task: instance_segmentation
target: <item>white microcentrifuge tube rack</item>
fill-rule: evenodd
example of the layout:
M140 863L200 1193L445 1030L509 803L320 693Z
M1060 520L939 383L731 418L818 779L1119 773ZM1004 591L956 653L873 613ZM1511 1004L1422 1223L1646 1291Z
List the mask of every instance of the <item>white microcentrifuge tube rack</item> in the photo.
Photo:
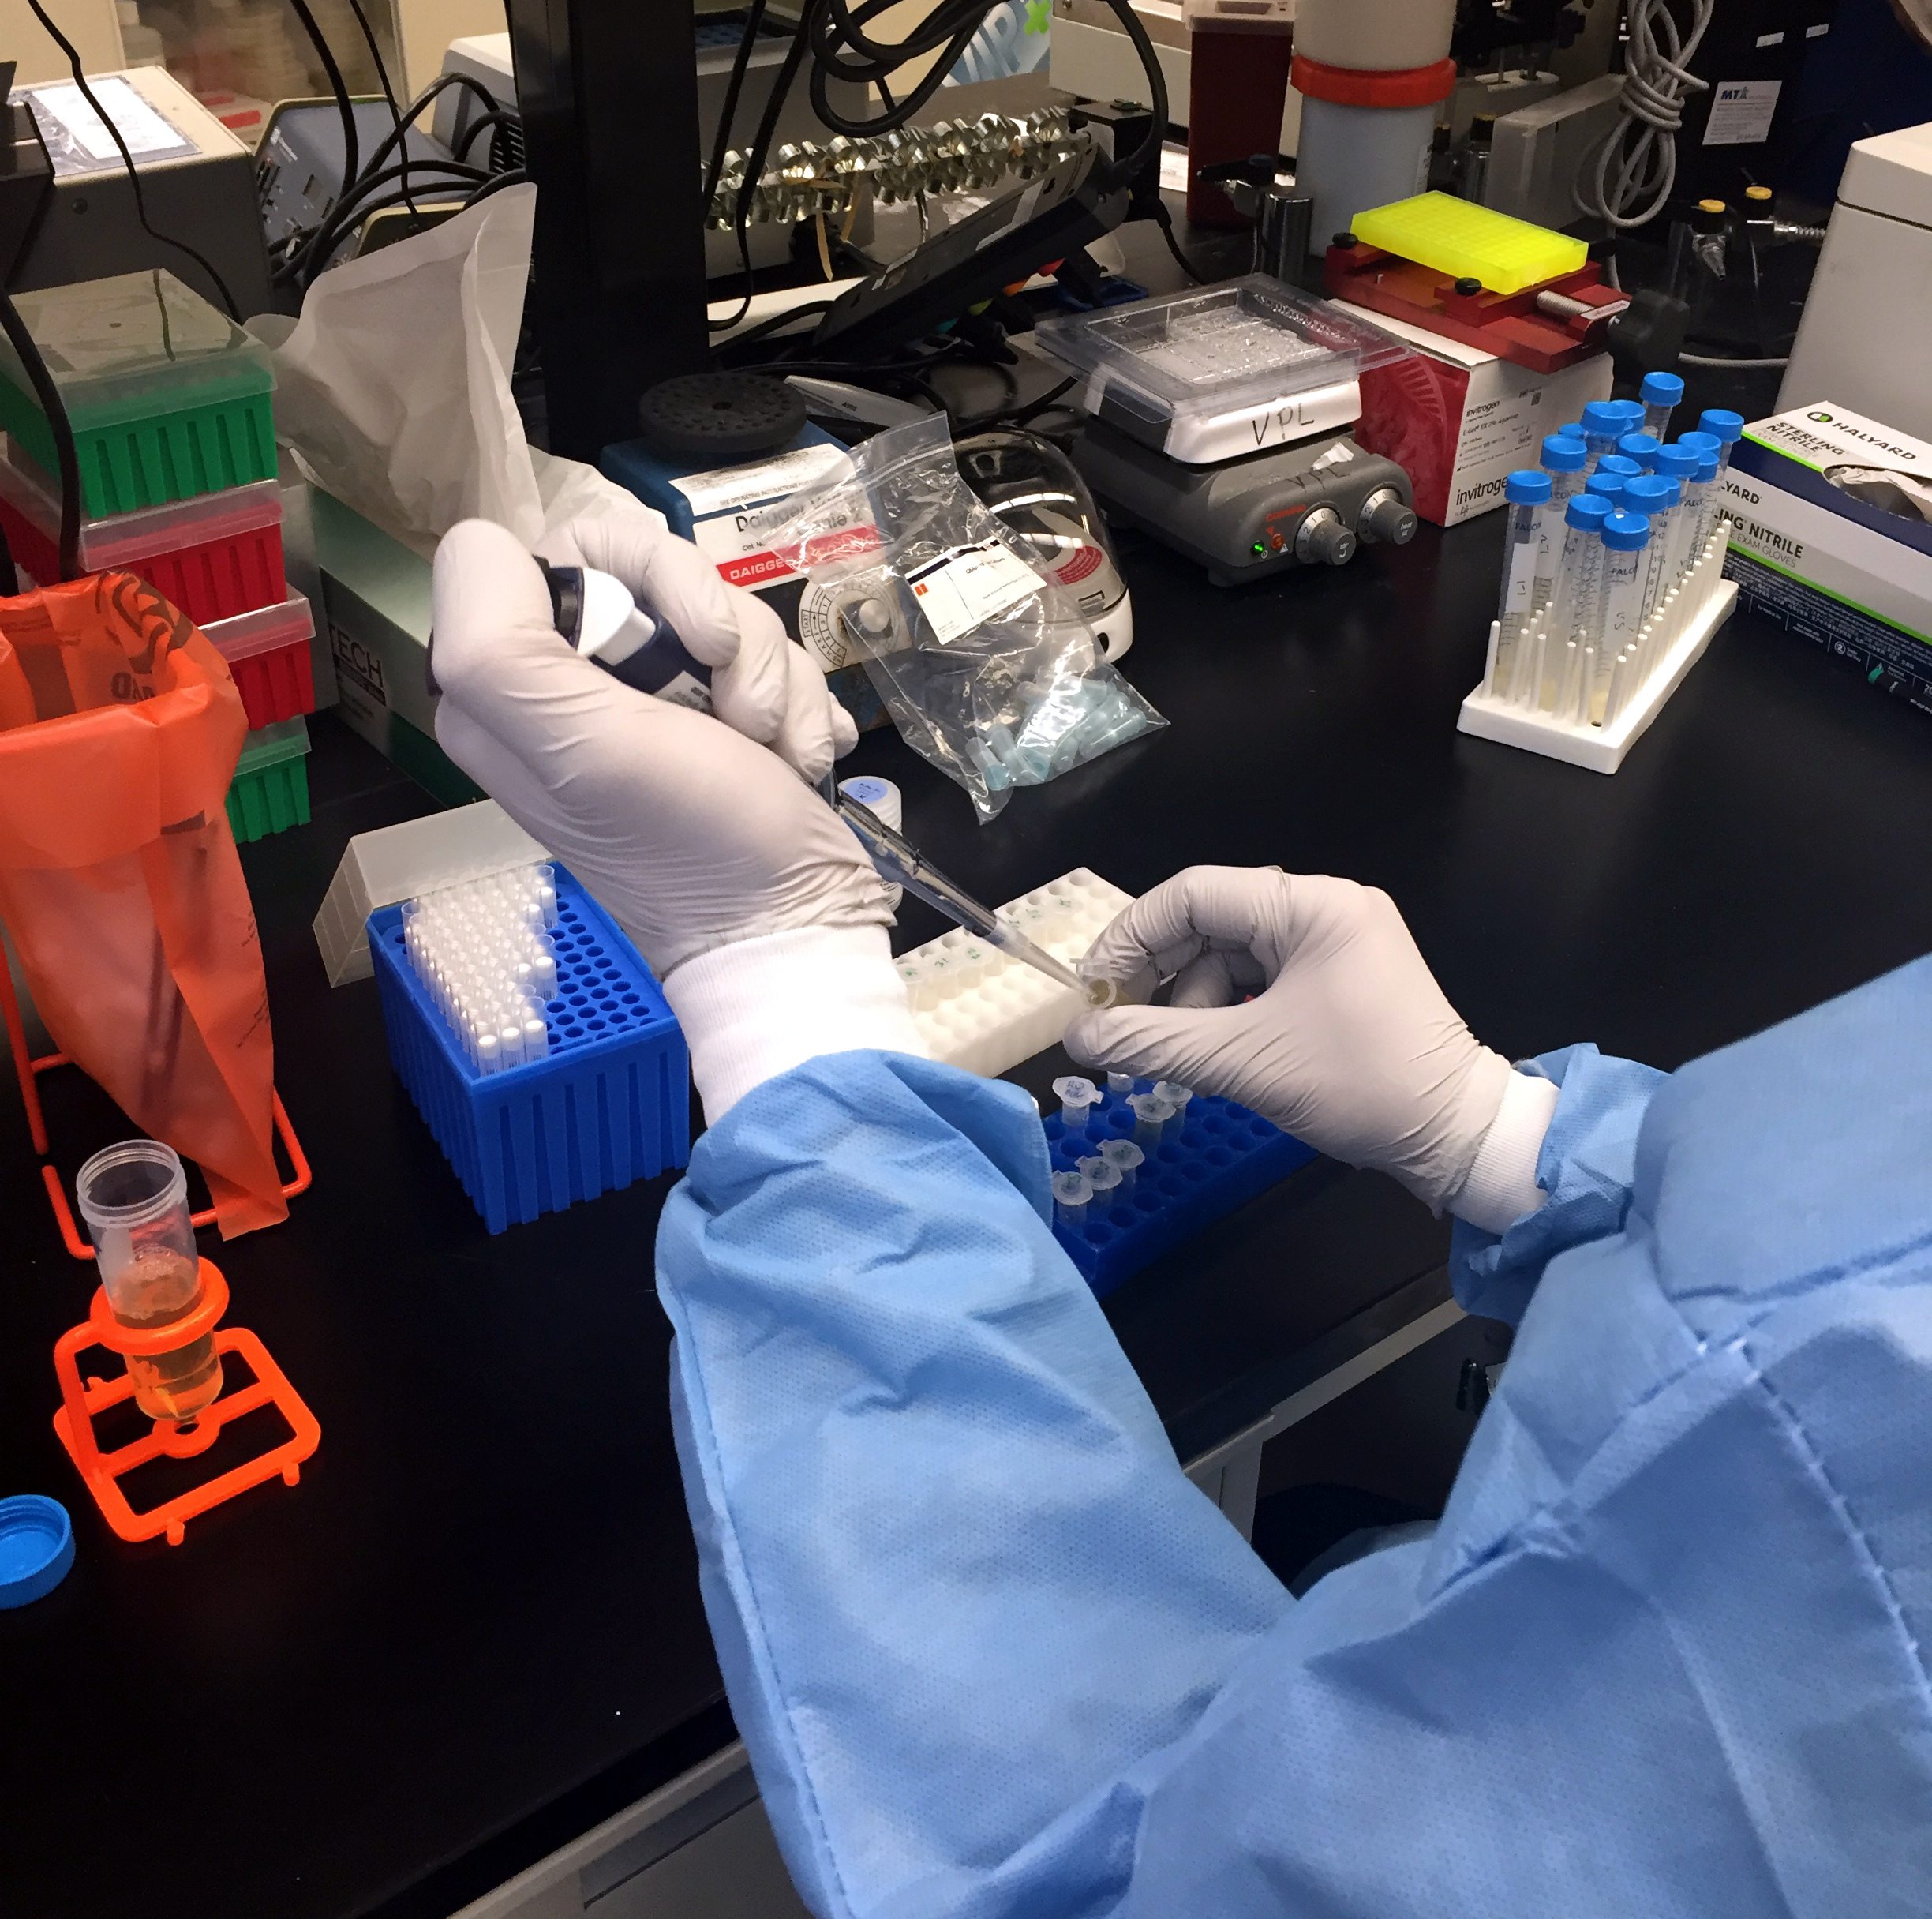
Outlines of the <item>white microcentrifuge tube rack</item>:
M1594 695L1585 675L1556 669L1569 638L1548 630L1545 609L1526 625L1518 647L1547 648L1552 665L1526 676L1520 699L1494 685L1500 628L1492 622L1485 677L1462 704L1458 730L1509 744L1601 773L1612 774L1702 654L1735 605L1739 589L1721 574L1731 527L1727 519L1716 526L1700 553L1644 621L1627 659L1613 664L1608 676L1597 675ZM1554 686L1556 710L1540 703L1544 692Z
M1058 1042L1086 1003L1081 993L957 928L897 958L915 1023L935 1059L994 1078ZM1069 965L1076 965L1097 935L1133 897L1082 868L998 909L1000 916L1014 920L1028 937Z

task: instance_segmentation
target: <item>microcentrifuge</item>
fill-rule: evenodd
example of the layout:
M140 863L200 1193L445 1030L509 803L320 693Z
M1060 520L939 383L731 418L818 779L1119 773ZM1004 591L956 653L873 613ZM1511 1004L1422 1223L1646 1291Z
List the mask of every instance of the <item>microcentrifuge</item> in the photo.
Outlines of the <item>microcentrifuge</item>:
M1350 431L1361 411L1359 375L1401 357L1410 349L1380 329L1269 276L1259 274L1212 287L1039 324L1035 335L1042 351L1085 381L1079 406L1088 417L1073 451L1076 466L1118 520L1124 519L1204 565L1211 583L1228 586L1304 565L1346 564L1363 540L1405 544L1416 530L1410 480L1399 466L1357 445Z

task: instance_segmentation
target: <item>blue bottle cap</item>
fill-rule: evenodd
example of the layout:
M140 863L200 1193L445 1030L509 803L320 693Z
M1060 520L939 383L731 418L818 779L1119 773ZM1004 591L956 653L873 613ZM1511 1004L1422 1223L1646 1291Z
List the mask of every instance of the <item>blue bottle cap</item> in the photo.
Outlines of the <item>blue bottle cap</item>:
M1627 430L1637 430L1641 425L1645 413L1644 405L1638 401L1628 399L1612 401L1608 403L1619 410L1629 424Z
M1541 459L1543 467L1551 472L1564 473L1582 470L1588 460L1588 448L1581 438L1559 434L1546 437L1542 442Z
M1619 511L1612 513L1604 523L1602 534L1604 546L1619 551L1637 551L1645 547L1649 536L1649 520L1643 514Z
M1586 483L1586 493L1601 497L1620 506L1627 482L1626 476L1615 473L1605 473L1601 470L1591 475Z
M1661 444L1655 437L1646 433L1634 432L1622 435L1616 444L1619 454L1635 461L1642 470L1646 472L1654 470L1656 455Z
M1615 402L1593 402L1586 404L1582 414L1582 429L1586 437L1614 440L1624 429L1624 416Z
M1706 409L1700 417L1698 425L1701 430L1715 435L1722 443L1731 444L1741 437L1744 425L1741 414L1732 410L1722 409Z
M1718 455L1715 453L1703 453L1701 458L1695 477L1699 482L1709 482L1715 480L1718 469Z
M1596 470L1618 474L1628 478L1637 477L1645 470L1639 462L1621 453L1608 453L1599 460Z
M1684 389L1684 380L1679 377L1664 371L1653 371L1646 374L1640 387L1641 399L1646 406L1653 404L1674 407L1681 402Z
M73 1563L74 1544L69 1515L60 1503L43 1495L21 1494L0 1501L0 1610L26 1606L53 1590L64 1578Z
M1562 424L1556 429L1554 437L1569 438L1582 438L1584 430L1581 422Z
M1511 472L1506 478L1505 497L1509 504L1541 504L1548 500L1552 490L1552 482L1548 474L1530 469L1519 469Z
M1702 453L1713 455L1720 454L1724 443L1714 434L1693 430L1682 434L1676 444L1680 446L1692 448Z
M1571 497L1566 508L1565 521L1568 526L1600 531L1613 508L1612 500L1587 490Z
M1680 482L1694 479L1706 455L1699 449L1679 444L1661 446L1656 457L1654 470L1659 474L1678 478Z
M1644 474L1626 482L1625 504L1631 512L1653 515L1661 512L1677 504L1681 496L1680 483L1676 479L1655 474Z

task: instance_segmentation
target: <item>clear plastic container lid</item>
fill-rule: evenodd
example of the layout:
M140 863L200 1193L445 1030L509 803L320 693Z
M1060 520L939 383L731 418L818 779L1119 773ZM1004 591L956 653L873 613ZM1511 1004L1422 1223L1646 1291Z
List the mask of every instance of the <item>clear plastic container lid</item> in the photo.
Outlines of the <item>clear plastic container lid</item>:
M233 662L312 638L315 630L310 603L301 594L293 591L283 603L252 610L204 624L201 630L227 660Z
M1167 451L1187 457L1174 440L1212 420L1256 415L1303 395L1354 384L1361 373L1401 358L1410 350L1402 341L1323 300L1258 273L1226 283L1037 324L1035 338L1044 350L1069 369L1092 376L1084 403L1090 414L1103 410L1131 432L1134 419L1164 429Z
M89 571L113 570L155 555L234 537L281 521L283 511L279 482L269 479L148 508L82 521L80 545L82 564ZM0 495L50 541L58 542L60 504L56 484L9 435L0 434Z
M305 717L299 715L251 732L245 736L234 775L238 778L305 755L311 750Z
M44 358L77 430L92 429L271 390L275 383L270 350L165 269L152 270L16 294L13 302ZM33 394L32 384L13 345L0 336L0 370L25 395Z

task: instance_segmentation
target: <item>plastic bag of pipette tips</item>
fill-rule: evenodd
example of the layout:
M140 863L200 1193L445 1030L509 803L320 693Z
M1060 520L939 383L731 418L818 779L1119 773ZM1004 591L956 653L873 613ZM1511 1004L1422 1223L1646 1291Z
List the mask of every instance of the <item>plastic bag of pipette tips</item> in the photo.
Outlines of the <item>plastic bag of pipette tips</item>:
M496 521L532 549L571 519L616 514L660 515L590 467L530 447L510 387L510 376L530 273L536 187L511 186L433 229L328 270L307 290L299 320L259 315L248 326L275 354L276 431L308 476L331 494L427 558L449 526L470 516Z
M943 416L882 431L855 450L852 478L771 509L767 543L832 597L880 698L908 744L967 790L983 823L1000 813L1016 787L1039 785L1166 722L1104 658L1073 595L1035 568L1024 548L960 478Z

